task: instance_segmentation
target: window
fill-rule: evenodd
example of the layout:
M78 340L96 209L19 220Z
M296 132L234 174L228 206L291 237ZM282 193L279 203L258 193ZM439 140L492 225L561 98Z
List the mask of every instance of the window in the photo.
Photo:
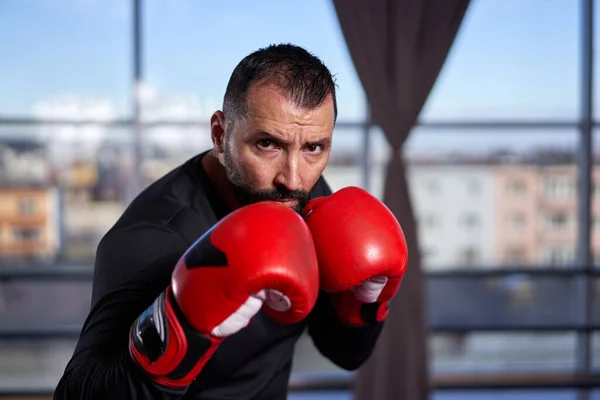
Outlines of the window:
M575 248L570 248L560 247L556 246L551 248L543 248L541 257L544 263L554 266L558 266L572 264L575 260Z
M13 240L16 242L27 242L39 240L41 237L41 233L39 229L33 228L13 228Z
M563 198L574 199L575 193L575 186L574 175L575 171L573 169L572 174L574 176L562 176L548 177L544 178L543 183L543 195L546 197L556 199Z
M581 191L576 163L580 154L582 63L582 2L567 0L473 0L446 62L403 149L426 278L433 381L448 374L472 384L474 374L571 373L578 369L579 335L575 327L589 327L582 290L589 276L555 268L574 263L580 223L576 209ZM177 164L210 146L208 118L220 105L231 66L255 48L277 41L298 43L325 57L337 80L339 117L330 164L324 174L334 190L350 185L364 186L381 199L389 151L381 132L367 120L368 105L331 2L269 2L268 6L227 0L225 5L207 2L142 0L143 81L135 91L131 83L131 1L55 1L3 2L0 23L0 44L0 76L0 179L26 185L51 183L60 194L48 215L48 224L59 234L54 237L35 225L0 227L3 242L54 240L62 255L58 262L43 264L42 270L72 266L91 267L98 242L136 194L137 166L144 186L155 181ZM50 393L64 370L89 307L90 281L61 282L60 274L41 282L3 280L0 270L0 390L34 389ZM306 334L297 344L293 373L347 374L318 353ZM517 390L501 393L504 399L575 400L576 389ZM497 398L498 391L436 391L435 400ZM65 331L70 338L2 339L5 331L42 333L52 330ZM141 160L136 160L136 132L131 123L132 99L138 99L141 113ZM351 399L351 391L291 393L294 400L323 396L330 400ZM27 198L17 207L23 215L42 215L47 204ZM600 368L600 334L593 334L594 369ZM594 194L600 193L599 150L595 148ZM593 295L593 323L600 322L600 295ZM600 254L600 229L593 229L592 253ZM595 121L599 108L597 80L588 87L593 88ZM16 268L38 268L41 262L25 260ZM598 225L599 200L593 198L594 226ZM68 124L57 120L95 120L90 124ZM594 76L599 77L600 62L593 62ZM594 43L599 43L600 28L594 27ZM600 21L600 7L595 7L595 25ZM39 124L40 119L55 120L49 124Z
M431 213L432 214L427 214L422 217L421 219L423 227L427 229L431 229L439 227L441 223L441 219L438 215Z
M4 95L0 97L0 116L24 116L41 119L98 119L106 121L130 115L130 42L123 39L130 35L131 8L129 2L111 1L109 6L101 2L50 2L35 0L25 5L19 2L3 4L0 16L0 37L12 39L4 40L0 48L3 60L11 60L0 65L0 86ZM73 133L78 130L70 128Z
M516 213L511 215L507 218L507 222L509 226L509 229L513 231L521 231L525 226L525 218L522 214Z
M507 188L507 192L511 195L517 196L525 193L527 188L525 182L524 182L520 180L512 180L508 182Z
M480 219L478 215L471 213L467 213L461 216L460 224L467 230L472 230L476 228L480 225Z
M510 248L505 251L505 262L509 265L522 265L527 262L526 251L520 248Z
M313 53L327 57L327 65L335 74L340 91L338 97L339 121L362 123L366 117L366 103L363 89L352 62L332 4L327 2L295 3L274 2L260 6L240 3L236 0L224 0L220 5L194 1L178 2L147 0L143 9L143 24L145 32L144 53L146 95L143 101L143 118L147 120L208 120L213 111L221 107L223 93L234 65L250 52L273 42L293 43L310 48ZM219 41L214 41L214 31L228 31ZM205 54L210 54L220 62L206 62Z
M467 186L469 194L476 196L480 194L481 190L481 185L479 181L474 179L468 181Z
M564 212L550 212L545 214L543 219L544 225L544 229L555 230L560 231L570 229L572 226L572 216Z
M425 265L429 265L436 256L436 252L435 248L431 247L432 248L427 248L422 251L421 255L423 264Z
M479 261L479 257L478 250L475 248L466 248L461 251L459 258L459 262L465 267L471 267L476 265Z
M35 200L31 199L25 198L19 200L19 212L21 215L28 216L35 214L36 209L36 205Z
M567 0L557 0L550 7L545 0L479 0L471 3L454 44L423 110L421 117L424 121L486 121L508 120L512 121L535 120L574 120L580 115L578 91L580 79L581 39L580 4Z
M423 126L416 126L411 132L404 151L410 188L411 203L419 223L419 242L423 248L439 247L440 257L430 258L426 268L431 271L454 269L463 267L463 249L468 248L478 249L478 266L483 269L548 266L541 257L541 248L551 246L557 242L574 247L577 239L576 203L554 203L541 201L541 188L550 171L575 168L574 155L578 150L578 138L576 129L555 130L551 132L541 129L485 129L477 127L460 130ZM379 128L374 128L371 137L371 180L374 193L380 197L387 158L382 156L385 143ZM474 181L478 182L480 193L473 197L464 185ZM431 181L443 186L434 197L429 189ZM557 157L558 151L569 153L570 157Z

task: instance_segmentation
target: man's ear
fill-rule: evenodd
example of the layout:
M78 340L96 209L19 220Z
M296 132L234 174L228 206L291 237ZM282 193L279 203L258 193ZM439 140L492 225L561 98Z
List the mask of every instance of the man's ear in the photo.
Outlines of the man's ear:
M225 124L225 119L224 115L222 111L217 111L212 115L210 124L211 130L211 139L213 143L213 147L217 154L224 154L224 140L226 127Z

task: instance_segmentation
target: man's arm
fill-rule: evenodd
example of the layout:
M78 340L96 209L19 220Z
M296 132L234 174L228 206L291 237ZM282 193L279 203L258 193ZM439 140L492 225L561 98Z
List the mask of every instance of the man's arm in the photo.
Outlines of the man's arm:
M309 320L308 332L320 353L341 368L349 370L354 370L361 366L371 355L384 323L375 321L369 324L357 326L346 324L339 319L333 308L331 295L321 290L318 300ZM332 190L322 177L317 183L311 193L313 199L319 197L332 195Z
M332 303L331 295L321 291L317 303L310 317L308 328L308 332L320 353L341 368L348 370L354 370L360 367L371 355L383 326L383 322L373 322L365 325L357 326L349 325L341 321L335 312Z
M84 326L74 353L53 395L56 400L135 399L158 399L169 400L180 399L187 389L175 389L163 387L153 382L132 360L128 350L129 332L132 324L168 285L172 271L181 255L185 252L187 245L178 234L159 224L146 224L116 229L105 236L98 247L93 286L92 307Z

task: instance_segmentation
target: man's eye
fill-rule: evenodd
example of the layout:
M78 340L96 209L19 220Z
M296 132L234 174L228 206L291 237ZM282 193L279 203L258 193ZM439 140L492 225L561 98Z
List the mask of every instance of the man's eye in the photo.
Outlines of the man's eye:
M269 148L273 146L274 146L274 144L272 140L266 139L262 139L258 141L258 146L264 148Z
M319 152L317 151L321 150L321 146L317 144L312 144L307 146L307 150L312 153L315 152Z

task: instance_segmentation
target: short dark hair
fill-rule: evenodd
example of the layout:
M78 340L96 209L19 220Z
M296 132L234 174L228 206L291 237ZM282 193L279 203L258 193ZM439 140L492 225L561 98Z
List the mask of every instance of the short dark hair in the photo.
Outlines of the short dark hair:
M278 44L262 48L250 54L240 61L232 73L224 97L223 111L228 124L232 126L236 119L243 117L246 111L246 95L252 85L261 80L275 84L289 94L296 105L304 108L313 109L319 106L331 95L333 99L334 111L334 122L337 118L336 84L334 77L321 60L301 47L290 44Z

